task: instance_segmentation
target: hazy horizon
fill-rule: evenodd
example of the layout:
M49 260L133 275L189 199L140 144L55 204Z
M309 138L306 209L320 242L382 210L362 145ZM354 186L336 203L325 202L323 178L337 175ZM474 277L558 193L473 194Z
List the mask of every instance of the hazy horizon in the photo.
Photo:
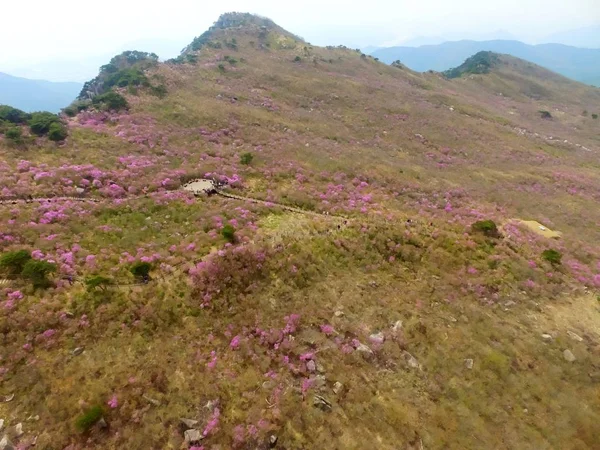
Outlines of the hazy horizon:
M154 51L162 58L173 57L196 36L207 30L222 13L230 11L250 12L271 18L279 25L316 45L344 45L354 48L398 45L425 37L430 40L486 39L502 36L534 44L553 34L600 24L600 8L595 0L574 0L568 4L554 0L504 0L493 5L475 0L456 0L450 4L442 0L424 0L420 2L373 0L367 8L336 0L327 2L307 1L294 10L274 0L259 0L249 4L238 0L230 1L226 9L218 5L201 5L191 0L171 0L168 11L137 0L129 1L105 0L102 7L89 14L89 7L76 0L62 0L52 3L34 0L4 5L5 17L11 17L0 30L0 38L5 42L15 42L0 52L0 71L19 76L34 76L57 81L82 81L90 77L91 67L105 63L112 55L127 49ZM54 66L67 62L71 67L64 69ZM25 22L18 17L27 17Z

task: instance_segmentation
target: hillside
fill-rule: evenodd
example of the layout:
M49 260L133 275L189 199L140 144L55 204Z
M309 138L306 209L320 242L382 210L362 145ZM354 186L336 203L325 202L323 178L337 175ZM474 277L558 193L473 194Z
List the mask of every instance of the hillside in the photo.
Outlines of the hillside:
M453 78L383 64L352 49L313 47L265 18L227 13L172 62L107 66L65 118L70 136L58 145L40 137L26 148L15 147L6 136L0 139L0 269L3 273L0 307L0 413L7 439L25 448L35 442L35 449L230 449L594 449L600 420L600 254L599 165L600 91L510 56L494 55L485 73L474 74L468 62ZM189 192L203 186L211 195Z
M429 45L418 47L393 47L377 50L371 55L388 64L398 60L413 70L424 72L429 70L444 71L461 64L464 60L480 51L489 51L509 55L532 62L572 79L586 83L600 76L600 49L577 48L559 44L551 44L529 45L521 42L504 40L480 41L465 41L447 42L437 45Z
M52 82L40 80L34 80L12 76L4 73L0 73L0 104L7 104L23 110L27 112L40 111L45 111L58 112L72 102L82 88L82 84L71 82Z

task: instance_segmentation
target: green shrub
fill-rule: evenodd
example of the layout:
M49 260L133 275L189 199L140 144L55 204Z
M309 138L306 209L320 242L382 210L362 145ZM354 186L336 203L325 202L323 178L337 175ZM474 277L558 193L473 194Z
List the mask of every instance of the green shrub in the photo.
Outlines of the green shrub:
M240 163L244 165L248 165L252 162L254 157L252 153L248 152L247 152L240 155Z
M222 228L221 233L224 238L229 242L231 243L235 242L235 230L233 226L229 224L227 224Z
M22 132L21 128L17 127L12 127L7 129L5 133L5 137L14 143L21 143L22 141Z
M61 124L60 118L55 114L48 112L34 112L31 116L29 123L32 132L40 136L49 133L52 124Z
M551 113L549 111L543 110L539 110L541 111L538 111L541 117L541 118L546 119L551 119L552 117Z
M496 238L500 236L499 230L498 230L497 226L494 221L490 220L481 220L483 221L478 221L472 224L471 228L473 232L477 233L481 233L488 237Z
M15 124L21 124L26 123L30 115L16 108L6 105L0 105L0 121L4 121L9 122Z
M598 119L599 115L595 113L591 115L593 119Z
M51 124L49 129L48 136L49 139L56 142L65 140L68 135L67 128L61 123L56 122Z
M44 261L30 259L25 264L21 273L23 277L30 280L35 288L48 288L51 284L47 278L48 274L52 273L56 271L56 266L55 264Z
M165 85L164 84L160 84L160 85L151 87L151 93L159 98L163 98L165 97L167 93L167 89Z
M301 62L301 58L300 56L296 56L294 59L294 62Z
M101 95L94 97L92 101L94 105L102 107L104 109L118 111L124 109L128 109L128 104L126 99L120 94L116 92L110 91Z
M562 258L562 254L558 251L554 249L549 249L542 252L542 258L547 261L551 263L553 265L560 265L561 263Z
M17 275L21 273L26 263L32 258L30 252L25 250L20 250L16 251L8 252L0 256L0 268L2 268L11 275Z
M100 290L105 290L106 287L112 285L112 280L106 277L100 275L96 275L88 278L85 280L85 284L88 291L92 291L96 289L96 288L100 288Z
M75 426L76 430L80 433L84 433L88 431L103 417L104 411L102 407L98 405L89 408L84 411L81 415L76 418L75 422Z
M443 72L444 76L451 79L460 77L464 74L487 74L492 67L496 65L499 59L497 54L489 51L481 51L469 58L460 66Z
M223 73L226 71L225 66L223 64L219 64L218 67L219 71Z
M150 280L149 273L152 268L151 263L138 261L139 262L134 263L130 269L130 272L135 276L133 277L139 278L145 280Z

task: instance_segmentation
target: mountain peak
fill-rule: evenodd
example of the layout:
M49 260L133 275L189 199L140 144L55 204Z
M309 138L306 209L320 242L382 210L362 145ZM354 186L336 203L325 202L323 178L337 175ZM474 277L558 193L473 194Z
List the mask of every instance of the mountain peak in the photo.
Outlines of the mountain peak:
M303 39L287 31L268 18L250 13L231 12L222 14L216 22L205 32L201 35L197 37L187 46L182 51L180 56L173 61L178 62L182 62L188 54L195 52L206 46L211 46L218 45L215 41L219 40L223 32L238 31L248 34L256 34L258 39L263 39L267 38L269 34L274 33L289 39L296 41L303 41Z

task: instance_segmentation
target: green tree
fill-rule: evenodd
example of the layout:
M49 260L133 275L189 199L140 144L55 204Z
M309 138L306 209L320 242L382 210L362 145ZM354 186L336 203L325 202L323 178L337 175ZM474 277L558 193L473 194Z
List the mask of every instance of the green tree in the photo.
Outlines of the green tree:
M134 263L130 269L130 271L135 277L144 281L150 280L149 272L152 268L151 263L138 261L138 262Z
M61 124L60 119L57 115L49 112L34 112L31 116L29 123L32 132L38 135L43 135L47 134L50 130L51 125L56 123L60 125Z
M13 275L17 275L21 273L25 265L28 261L32 259L30 252L26 250L19 250L5 253L0 256L0 268L4 269L8 274Z
M250 165L253 160L254 157L252 153L248 152L246 152L240 155L240 163L244 165Z
M591 115L593 119L598 119L599 115L598 117L598 114L595 113Z
M26 123L29 118L29 114L26 113L16 108L6 105L0 105L0 121L4 121L9 122L15 124L21 124Z
M233 226L229 224L227 224L222 228L221 233L224 238L229 242L231 243L235 242L235 230Z
M98 288L101 290L105 290L108 285L109 287L112 283L112 279L99 275L94 276L90 277L85 280L85 284L88 291L93 291Z
M542 252L542 258L547 261L551 263L553 265L560 265L561 263L562 258L562 254L558 251L554 249L549 249Z
M483 221L478 221L472 224L471 228L473 232L477 233L481 233L488 237L498 238L500 235L498 228L494 221L490 220L481 220Z
M87 409L80 415L75 419L75 426L76 430L80 433L84 433L88 431L101 419L104 414L104 411L102 407L98 405L91 407Z
M49 129L48 136L49 139L56 142L65 140L68 135L67 128L61 123L56 122L51 124Z
M118 111L124 109L128 109L128 104L126 99L121 95L112 91L107 92L107 93L94 97L92 101L93 104L99 106L103 107L104 109Z
M30 280L35 288L48 288L51 284L47 277L51 273L56 272L56 265L45 261L29 259L25 264L21 273L22 276Z
M11 141L16 144L18 144L22 143L22 131L20 127L12 127L7 129L5 133L5 137Z

